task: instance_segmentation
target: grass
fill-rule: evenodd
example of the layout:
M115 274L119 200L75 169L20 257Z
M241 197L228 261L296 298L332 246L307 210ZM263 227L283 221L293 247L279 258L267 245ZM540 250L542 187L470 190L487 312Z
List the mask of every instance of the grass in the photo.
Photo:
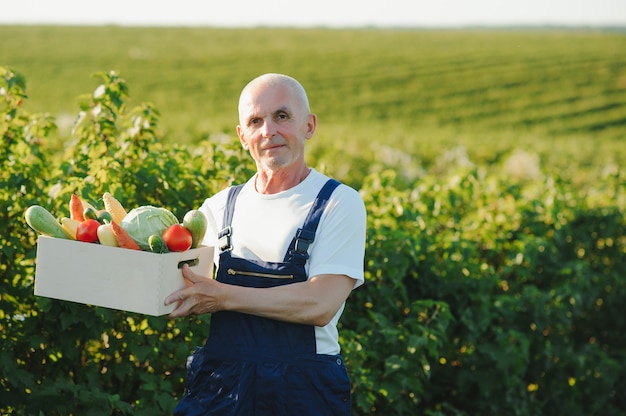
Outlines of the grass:
M25 105L30 112L47 112L57 117L60 126L67 125L78 112L77 96L93 91L97 85L92 73L117 69L130 87L131 103L152 102L160 112L164 142L195 143L226 133L234 138L238 94L245 83L262 72L284 72L297 77L307 88L312 107L321 120L318 132L310 147L314 160L330 159L337 170L345 159L347 170L359 163L362 169L381 164L405 170L433 166L442 153L453 148L465 148L471 160L496 165L518 148L540 155L543 169L580 178L590 171L625 165L626 99L626 41L625 33L582 30L385 30L161 28L29 26L0 26L0 65L10 66L27 77L29 99Z

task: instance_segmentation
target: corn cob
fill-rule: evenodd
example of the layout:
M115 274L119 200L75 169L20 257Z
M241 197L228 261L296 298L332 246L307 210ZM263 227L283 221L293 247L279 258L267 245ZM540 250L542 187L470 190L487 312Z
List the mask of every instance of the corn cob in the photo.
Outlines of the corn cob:
M123 206L113 195L106 191L103 195L104 206L106 211L110 213L112 217L112 221L118 223L116 224L121 224L122 220L123 220L127 213Z

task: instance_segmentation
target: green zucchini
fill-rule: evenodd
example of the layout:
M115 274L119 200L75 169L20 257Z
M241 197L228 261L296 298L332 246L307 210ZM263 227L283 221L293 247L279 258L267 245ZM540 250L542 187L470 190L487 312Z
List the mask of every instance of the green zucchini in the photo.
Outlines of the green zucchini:
M52 237L68 239L72 239L56 218L47 210L43 207L38 205L32 205L25 211L25 219L27 223L32 229L41 234Z

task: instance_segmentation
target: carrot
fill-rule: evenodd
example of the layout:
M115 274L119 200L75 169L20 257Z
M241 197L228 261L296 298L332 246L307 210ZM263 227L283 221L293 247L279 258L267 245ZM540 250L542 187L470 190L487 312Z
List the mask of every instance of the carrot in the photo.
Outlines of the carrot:
M142 250L139 246L132 238L125 229L124 229L118 224L114 220L109 224L111 224L111 230L117 240L119 247L124 248L136 250Z
M74 192L71 196L70 205L70 218L74 220L80 221L84 221L84 217L83 213L84 211L83 204L81 200Z

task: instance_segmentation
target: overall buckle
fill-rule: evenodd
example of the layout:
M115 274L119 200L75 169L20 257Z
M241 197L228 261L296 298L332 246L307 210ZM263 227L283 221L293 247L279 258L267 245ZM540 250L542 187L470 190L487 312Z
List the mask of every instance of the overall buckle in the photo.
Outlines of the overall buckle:
M221 231L218 235L218 246L221 252L222 251L232 251L232 248L233 249L231 240L232 230L231 226L227 226L226 228Z
M290 252L291 256L300 258L305 260L309 258L308 250L310 245L314 242L315 233L308 231L309 230L298 229L295 239L294 244L294 248Z

